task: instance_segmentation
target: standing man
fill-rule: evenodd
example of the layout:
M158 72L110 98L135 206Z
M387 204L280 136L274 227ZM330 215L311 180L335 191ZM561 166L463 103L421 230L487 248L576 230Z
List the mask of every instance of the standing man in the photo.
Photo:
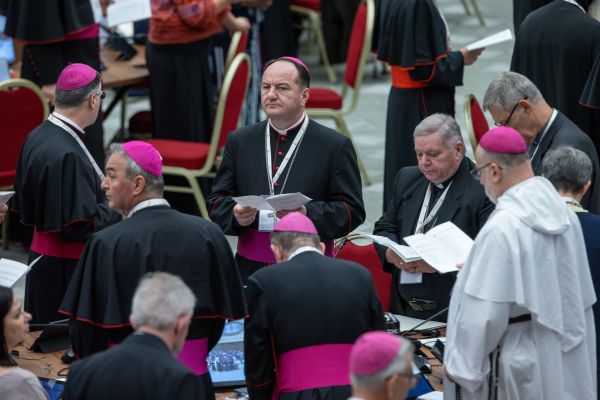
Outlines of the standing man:
M501 399L596 399L596 358L594 321L592 311L596 298L589 269L581 226L577 217L566 206L550 183L544 178L534 176L527 150L528 146L518 132L508 127L498 127L483 135L476 153L479 178L491 200L497 203L496 209L477 237L471 252L458 276L450 304L444 362L447 374L444 384L444 399L482 399L491 397Z
M351 394L348 365L352 345L361 334L376 329L384 329L384 318L382 309L369 271L355 263L324 257L325 245L321 242L315 226L310 219L297 211L284 216L276 225L271 235L271 248L279 264L260 270L248 279L247 299L250 316L246 323L244 336L245 358L245 372L250 398L256 400L303 398L309 399L346 400Z
M119 215L108 208L105 203L106 198L100 187L104 176L100 168L83 143L86 134L84 129L96 121L104 93L101 89L100 73L85 64L70 64L61 72L56 85L55 110L46 121L29 134L22 146L15 179L15 208L20 214L21 223L35 228L28 262L42 256L27 275L25 294L25 309L32 314L34 323L46 323L59 319L58 309L85 244L93 232L120 220Z
M459 126L451 116L440 114L434 114L421 122L414 131L414 150L419 163L418 167L405 167L398 172L388 209L375 225L374 234L385 236L398 243L403 243L403 237L418 233L423 233L437 225L451 221L471 237L475 237L487 219L493 208L492 203L486 197L482 186L470 176L469 171L474 168L473 164L465 155L465 148ZM377 249L386 272L393 274L390 311L407 316L424 319L447 307L450 300L450 293L455 281L456 273L441 274L422 261L406 263L395 253L386 247L377 245ZM441 315L440 320L446 319Z
M167 273L158 272L145 275L134 292L129 320L136 331L117 347L77 362L71 366L62 399L67 400L85 399L89 400L124 399L152 400L157 399L202 400L214 399L214 393L207 394L201 380L174 358L182 350L193 316L195 296L180 278Z
M61 312L71 317L70 335L73 349L81 358L118 343L132 331L127 316L131 308L134 289L143 275L150 271L165 271L181 277L192 290L197 300L187 339L178 358L204 380L208 395L212 393L212 387L206 363L207 352L218 342L226 319L238 319L246 316L241 283L231 250L221 230L214 224L199 217L184 214L172 209L162 197L163 191L162 164L160 156L154 147L145 142L133 141L123 144L112 144L106 168L107 176L102 185L109 200L109 206L125 216L126 220L93 236L85 249L61 307Z
M225 148L222 162L216 175L211 194L208 199L210 216L223 230L226 234L239 236L236 258L243 282L257 269L276 262L270 249L269 233L273 228L273 223L267 224L266 212L236 204L232 197L248 195L263 195L300 192L313 200L296 210L309 217L316 226L320 236L326 244L325 254L333 255L333 239L345 236L363 222L365 217L360 176L352 143L349 139L309 119L304 111L309 95L310 74L306 65L296 58L284 57L267 63L263 72L261 105L270 119L241 129L229 135ZM293 210L278 212L277 217L281 217Z
M514 72L505 72L491 82L486 91L483 101L483 107L490 112L497 126L509 126L517 130L523 137L528 146L528 151L534 173L540 176L542 161L548 151L563 146L571 146L585 152L592 161L593 168L592 175L592 186L583 200L583 206L593 212L600 212L600 169L597 151L591 139L568 118L559 111L548 104L538 89L529 79L522 75Z
M515 44L512 57L511 70L522 74L530 79L539 89L549 104L562 112L592 139L598 152L600 149L600 110L583 106L580 100L596 59L600 54L600 23L586 14L589 0L556 0L530 13L521 25Z

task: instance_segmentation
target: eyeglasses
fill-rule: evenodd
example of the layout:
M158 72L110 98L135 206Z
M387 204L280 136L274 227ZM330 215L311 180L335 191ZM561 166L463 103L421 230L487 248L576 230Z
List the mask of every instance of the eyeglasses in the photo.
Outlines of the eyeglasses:
M517 102L514 106L512 110L507 118L503 123L499 122L495 122L495 125L498 126L508 126L510 120L513 115L519 106L521 101L529 99L528 98L528 96L525 96L524 98L518 101Z
M492 162L490 162L480 167L469 171L472 177L475 179L479 180L481 175L481 170L482 170L488 167L494 163ZM498 165L498 166L501 170L501 166Z
M105 91L102 91L99 93L96 94L99 95L101 99L105 99L105 98L107 94Z

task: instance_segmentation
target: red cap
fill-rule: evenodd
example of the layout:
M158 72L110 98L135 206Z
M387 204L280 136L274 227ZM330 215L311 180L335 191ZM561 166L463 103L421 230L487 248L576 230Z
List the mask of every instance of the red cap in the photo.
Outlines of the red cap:
M372 331L364 334L357 339L351 350L349 364L349 370L351 374L358 376L366 376L373 375L386 369L397 356L402 346L401 338L392 334L380 331Z
M312 221L308 217L303 214L299 212L293 212L288 214L282 218L275 224L274 231L279 232L293 232L309 234L314 235L318 235L317 229Z
M162 158L156 148L147 142L139 141L131 141L122 144L122 147L126 154L132 159L145 171L153 175L158 177L162 176Z
M485 133L478 144L485 150L489 152L504 154L522 154L528 151L528 147L520 133L514 129L506 126L501 126L492 129Z
M92 82L97 77L97 71L86 64L76 63L72 63L63 69L57 81L56 88L60 90L67 91L78 89Z

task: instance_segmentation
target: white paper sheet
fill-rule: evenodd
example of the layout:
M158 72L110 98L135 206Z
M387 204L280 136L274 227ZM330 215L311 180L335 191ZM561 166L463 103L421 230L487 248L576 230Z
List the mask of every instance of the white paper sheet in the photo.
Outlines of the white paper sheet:
M470 51L477 49L483 48L500 43L514 39L512 33L510 29L506 29L506 30L496 33L466 46L466 49Z
M312 199L298 192L294 193L289 193L271 196L266 198L261 196L247 196L233 197L232 199L237 203L243 206L248 206L260 210L278 211L287 210L295 210L310 202Z
M418 397L418 400L442 400L444 399L443 392L439 391L435 391L433 392L427 393L422 395Z
M360 235L365 237L381 245L388 247L404 260L406 262L414 261L422 258L412 249L408 246L399 244L386 237L377 235L370 234L359 232Z
M0 206L5 205L8 201L15 193L14 191L0 191Z
M121 24L150 18L151 14L151 9L150 0L118 0L107 7L107 22L110 28Z
M13 287L16 283L20 279L30 270L30 266L13 260L2 258L4 259L0 259L0 286L9 287L9 288ZM31 266L33 266L39 259L41 256L32 262Z

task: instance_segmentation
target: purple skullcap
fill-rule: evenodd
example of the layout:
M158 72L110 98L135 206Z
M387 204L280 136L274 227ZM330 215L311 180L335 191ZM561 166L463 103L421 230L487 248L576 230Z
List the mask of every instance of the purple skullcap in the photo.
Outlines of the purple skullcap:
M132 159L145 171L153 175L158 177L162 176L162 158L156 148L150 144L142 141L131 141L122 144L122 147L126 154Z
M318 235L317 229L312 221L308 217L303 214L299 212L291 212L282 218L275 224L274 229L275 232L290 232L303 233L313 235Z
M79 63L72 63L63 69L56 83L56 88L60 90L67 91L78 89L92 82L97 77L97 71L88 65Z
M280 59L288 60L303 67L310 76L310 71L306 64L301 60L299 58L288 56L284 56Z
M528 151L528 146L520 133L514 129L506 126L501 126L492 129L485 133L478 144L485 150L489 152L504 154L522 154Z
M368 332L359 337L354 344L351 350L349 364L349 370L352 375L359 376L370 376L382 371L388 367L397 356L401 348L402 344L400 337L381 331Z

